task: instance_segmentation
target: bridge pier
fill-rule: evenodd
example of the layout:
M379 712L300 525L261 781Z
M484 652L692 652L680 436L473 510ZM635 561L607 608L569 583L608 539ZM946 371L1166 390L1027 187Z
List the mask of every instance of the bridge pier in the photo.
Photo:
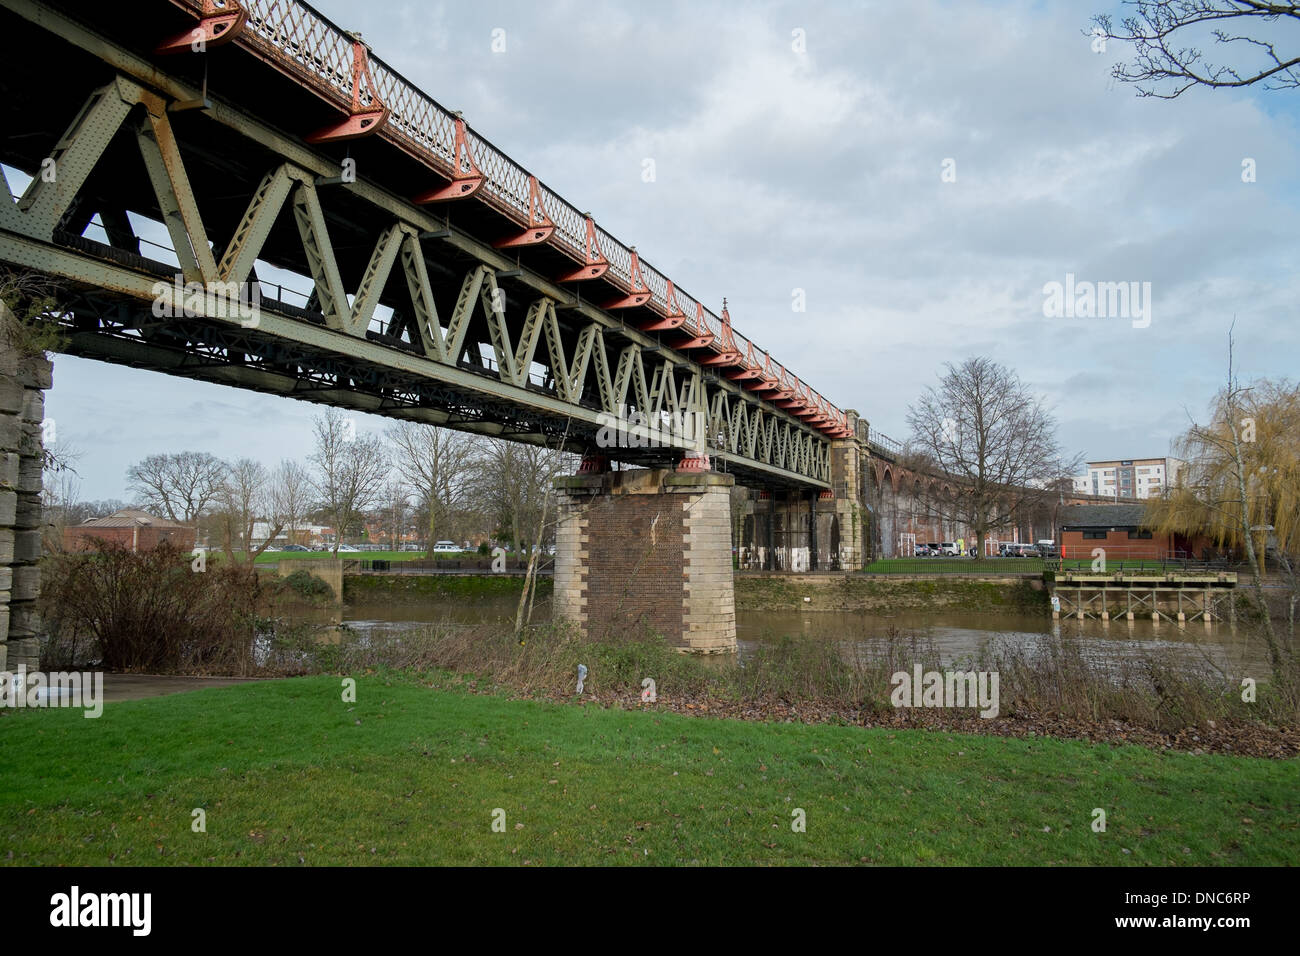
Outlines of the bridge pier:
M7 308L0 302L0 671L11 671L21 665L37 670L40 656L40 622L37 607L40 578L42 504L41 493L44 456L42 433L44 390L51 386L52 363L41 354L31 355L15 347L8 337L19 333Z
M737 650L731 546L730 498L733 476L710 471L672 471L661 468L563 476L556 480L557 521L554 599L554 617L575 622L585 634L598 637L640 626L658 631L684 652L727 653Z
M743 569L790 572L859 570L864 566L868 529L866 519L864 473L864 445L855 437L833 442L830 449L831 489L822 491L795 491L775 489L759 489L756 496L748 502L742 526L740 565ZM856 429L857 414L849 410L850 425Z

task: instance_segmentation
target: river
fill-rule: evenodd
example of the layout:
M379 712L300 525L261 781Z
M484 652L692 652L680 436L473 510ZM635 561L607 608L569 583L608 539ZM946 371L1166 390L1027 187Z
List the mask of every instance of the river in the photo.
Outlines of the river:
M789 637L856 644L865 654L894 631L916 636L936 651L941 665L957 665L972 660L984 647L1012 647L1031 653L1053 635L1077 638L1086 659L1107 665L1150 658L1169 659L1203 667L1208 660L1234 678L1267 673L1267 658L1258 641L1248 640L1245 628L1227 623L1154 624L1149 621L1052 621L1050 617L1012 613L982 614L970 612L900 613L813 611L737 611L738 644L742 660L762 644ZM329 628L341 626L362 634L408 630L432 624L473 625L498 622L512 627L515 611L515 598L485 598L472 605L450 601L427 604L360 603L347 605L341 611L325 608L300 613L294 617ZM550 617L549 602L538 602L533 619L543 621Z

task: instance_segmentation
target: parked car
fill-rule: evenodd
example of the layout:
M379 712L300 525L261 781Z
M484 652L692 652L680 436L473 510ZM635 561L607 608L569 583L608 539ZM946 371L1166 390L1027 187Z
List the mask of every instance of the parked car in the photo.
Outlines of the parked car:
M461 549L453 542L444 540L436 542L433 549L434 553L459 553Z
M940 553L945 556L958 556L958 550L956 544L953 542L945 542L940 545Z
M312 550L307 547L295 544L291 544L286 546L281 550L284 552L309 552Z
M1035 546L1027 543L1005 542L999 545L999 552L1002 557L1038 557L1039 553Z
M354 553L359 552L359 548L345 544L340 544L337 550L341 553L346 552Z
M914 557L928 557L932 555L928 546L924 544L917 544L914 548Z

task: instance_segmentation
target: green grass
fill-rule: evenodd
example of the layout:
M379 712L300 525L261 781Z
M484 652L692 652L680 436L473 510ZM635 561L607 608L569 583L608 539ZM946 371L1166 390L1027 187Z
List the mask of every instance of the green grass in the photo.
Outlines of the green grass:
M365 601L391 601L395 603L422 603L434 600L453 600L476 604L482 602L490 603L502 597L518 598L524 583L522 576L484 573L459 575L432 575L382 574L344 574L344 600L348 602ZM538 598L550 596L553 583L551 577L539 577L536 582Z
M0 805L0 860L16 864L841 864L1286 864L1300 860L1300 779L1297 762L1172 754L1047 739L1023 740L823 725L774 725L523 701L422 687L405 677L360 677L355 705L341 702L338 677L303 678L108 705L102 718L88 721L77 711L10 711L0 719L0 749L6 761ZM206 833L191 832L192 809L206 809ZM1096 806L1109 814L1105 834L1090 829ZM806 833L791 832L792 810L806 811ZM505 833L490 829L495 808L505 811Z

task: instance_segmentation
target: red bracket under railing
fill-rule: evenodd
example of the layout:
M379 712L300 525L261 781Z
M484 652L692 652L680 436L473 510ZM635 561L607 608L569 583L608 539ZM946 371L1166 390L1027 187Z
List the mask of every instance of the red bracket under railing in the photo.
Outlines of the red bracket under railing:
M718 343L722 350L718 355L702 359L699 364L706 366L734 365L740 362L742 358L741 352L736 345L726 301L724 297L721 319L722 323L722 330Z
M682 350L707 348L714 342L715 336L712 332L708 331L702 304L696 303L696 316L694 324L695 330L695 337L687 341L673 344L675 349Z
M742 368L737 371L724 373L726 378L732 381L746 381L759 378L761 374L761 368L755 355L753 343L748 344Z
M342 141L363 137L377 132L386 124L390 111L379 99L369 68L369 51L358 35L353 33L352 91L350 113L348 118L336 124L321 129L307 136L306 141L313 144ZM362 105L361 86L363 77L370 94L370 105Z
M486 181L486 177L476 163L467 143L464 121L457 112L454 122L455 129L452 162L454 172L451 182L447 185L414 197L413 202L420 204L427 204L471 197L480 190ZM468 173L463 169L468 166Z
M557 281L562 282L570 282L587 280L599 278L609 270L610 264L600 248L596 236L594 220L588 212L585 216L586 230L585 264L581 267L560 277Z
M743 383L744 387L755 392L763 392L775 390L780 388L780 374L771 359L770 354L765 353L765 360L757 381Z
M155 54L166 54L191 51L196 44L202 44L203 48L221 45L235 39L243 29L248 19L247 11L235 0L203 0L201 19L196 27L176 35L155 48Z
M639 325L641 331L659 331L679 328L686 321L686 315L677 302L675 295L675 287L672 280L667 280L667 290L665 299L668 310L668 315Z
M495 248L508 248L540 244L548 240L557 228L545 211L536 176L529 176L530 193L528 215L529 227L522 232L494 243Z
M605 309L618 309L636 307L644 305L651 299L652 291L644 281L640 268L639 257L635 247L630 247L631 260L630 275L632 288L630 293L602 306Z

